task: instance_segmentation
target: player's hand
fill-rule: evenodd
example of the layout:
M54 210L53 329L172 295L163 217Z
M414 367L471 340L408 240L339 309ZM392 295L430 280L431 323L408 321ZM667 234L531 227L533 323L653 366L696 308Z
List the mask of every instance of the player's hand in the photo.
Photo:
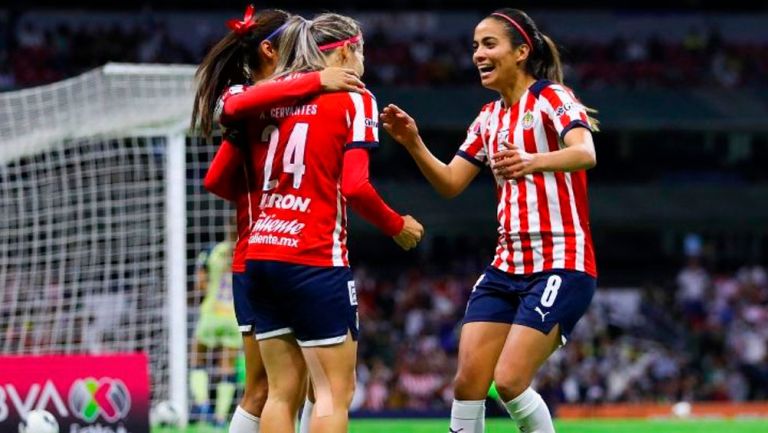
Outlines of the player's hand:
M347 68L333 67L329 67L320 71L320 80L323 91L330 92L344 91L361 93L365 90L365 85L361 80L354 70Z
M419 139L419 133L417 125L414 119L403 110L394 104L388 104L382 111L380 117L384 128L392 138L407 148L416 147Z
M534 162L535 160L535 154L528 153L514 144L505 141L503 144L508 148L504 149L493 155L491 167L496 176L507 180L520 178L531 173L535 172Z
M403 217L404 221L404 225L400 233L393 237L394 241L404 250L409 250L415 247L422 239L424 232L424 228L416 219L409 215Z

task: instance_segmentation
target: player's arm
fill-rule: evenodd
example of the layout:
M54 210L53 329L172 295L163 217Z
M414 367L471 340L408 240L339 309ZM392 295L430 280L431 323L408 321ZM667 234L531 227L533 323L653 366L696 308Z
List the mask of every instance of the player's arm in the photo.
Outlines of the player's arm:
M346 151L344 155L341 185L341 191L354 211L389 237L394 236L401 231L404 225L404 218L388 206L381 197L370 182L369 173L369 150L362 148L354 148Z
M245 157L242 150L248 145L244 122L239 122L232 127L223 129L223 138L221 144L214 157L203 181L204 189L228 201L236 201L245 181L243 177L242 168Z
M494 155L492 166L494 171L498 176L508 179L518 178L536 172L568 172L588 169L596 166L596 155L592 135L592 126L585 107L577 100L570 90L561 85L550 85L542 90L540 97L542 109L552 121L552 125L559 135L563 145L561 149L551 152L530 154L513 143L504 143L508 148Z
M252 86L239 93L232 93L225 98L221 118L223 124L243 119L250 116L256 115L277 105L289 103L302 98L316 94L322 91L330 92L341 91L347 91L360 92L365 86L353 70L342 68L327 68L322 71L304 74L295 79L275 81L269 81Z
M452 198L463 192L480 171L481 167L477 164L459 156L454 157L448 165L441 161L430 152L420 136L415 120L403 110L395 105L390 104L383 110L381 118L385 130L397 141L405 147L416 163L422 173L440 195L447 198Z
M402 216L389 207L381 197L370 182L369 171L369 150L364 148L351 148L345 152L342 172L341 191L352 209L367 221L376 227L388 236L393 237L398 244L406 250L414 247L420 240L423 235L423 227L410 215Z
M564 141L564 148L553 152L529 154L514 144L505 142L506 149L494 155L493 171L500 177L507 179L515 179L535 172L568 172L589 169L596 165L596 155L592 135L589 129L581 127L572 129L565 134Z
M243 159L242 153L229 137L225 136L211 163L203 181L204 188L208 191L228 201L236 201L238 193L238 181L241 177L239 171L242 167Z

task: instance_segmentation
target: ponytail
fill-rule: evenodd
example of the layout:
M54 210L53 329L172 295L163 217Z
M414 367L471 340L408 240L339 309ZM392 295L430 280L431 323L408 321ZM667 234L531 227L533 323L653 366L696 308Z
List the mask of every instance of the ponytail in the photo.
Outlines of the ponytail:
M275 73L275 77L282 77L294 73L314 71L323 69L326 65L325 58L319 48L312 34L311 29L312 22L305 19L299 16L295 16L286 23L278 50L287 54L280 57Z
M542 33L540 33L543 42L542 46L541 61L535 66L539 67L534 76L542 77L554 82L561 84L563 84L563 69L559 50L553 40L548 36Z
M215 45L206 55L196 72L195 77L198 84L193 107L191 127L194 129L199 126L201 133L206 137L210 138L213 127L215 105L225 88L235 83L246 83L248 79L245 64L245 47L239 43L238 36L231 32Z
M208 51L198 68L195 75L197 86L193 107L191 126L193 130L199 127L203 136L210 138L214 125L214 112L216 105L224 90L231 85L247 83L251 81L251 71L261 69L261 60L259 49L261 42L268 39L275 42L280 36L280 29L290 15L280 10L265 10L254 14L246 12L246 19L240 23L240 28L234 28Z

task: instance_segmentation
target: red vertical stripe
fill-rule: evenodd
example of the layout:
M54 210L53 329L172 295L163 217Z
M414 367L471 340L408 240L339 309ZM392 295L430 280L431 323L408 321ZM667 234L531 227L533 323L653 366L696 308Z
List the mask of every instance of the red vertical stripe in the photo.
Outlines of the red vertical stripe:
M533 253L531 248L530 224L529 220L530 212L534 210L529 210L527 201L528 187L526 178L523 177L516 180L518 188L518 204L520 223L520 230L521 248L523 255L523 270L524 274L529 274L533 272ZM520 101L515 105L516 112L515 121L510 123L510 139L513 131L517 128L519 119L524 118L525 109L528 107L528 97L525 102ZM531 150L528 136L527 135L528 130L523 129L523 143L514 143L519 147L521 146L527 152L536 153L535 147ZM525 103L524 107L521 107L521 102Z
M501 257L505 249L511 253L512 249L511 242L508 233L508 221L504 223L502 234L500 232L494 260L493 266L499 268L503 263ZM505 196L509 196L510 182L504 182L501 187L497 187L497 203L500 203L502 199L507 200ZM504 204L501 209L497 209L497 220L501 221L502 215L509 215L508 205Z
M536 173L533 175L537 199L537 208L540 225L539 231L542 241L543 269L551 269L553 264L553 242L551 230L551 224L544 177L543 173ZM536 141L534 128L530 128L523 131L526 152L533 153L538 153L538 149ZM529 94L528 100L526 104L526 112L533 112L535 105L536 99L533 94Z
M577 210L579 217L581 227L584 233L584 264L585 272L596 277L597 273L596 263L589 222L589 206L587 192L587 176L585 171L572 172L572 181Z
M563 228L564 233L562 235L565 241L565 260L564 267L567 269L575 269L576 257L576 246L574 222L570 204L571 198L567 186L564 172L555 172L557 191ZM559 149L558 135L554 129L545 127L548 144L550 151L555 151ZM542 113L544 124L548 124L548 116Z
M506 248L510 255L512 254L512 247L509 235L510 226L509 219L510 212L509 207L505 202L499 210L497 205L497 219L501 225L502 218L505 221L502 227L502 233L499 234L499 242L497 246L496 255L493 266L499 268L502 264L501 256ZM487 131L495 130L495 135L487 137L488 149L488 156L489 161L498 149L498 133L503 122L503 118L507 112L504 107L500 107L499 111L495 120L491 120L496 122L495 129L488 126ZM497 203L499 203L503 200L507 200L510 193L509 182L503 181L501 188L501 192L498 196ZM512 272L513 266L507 271ZM501 105L501 101L496 103ZM491 106L495 108L495 104Z
M528 273L525 269L525 264L528 260L528 255L530 255L530 242L528 238L528 249L526 250L526 240L528 225L527 205L525 201L526 194L524 181L523 179L521 188L521 180L512 180L509 187L510 193L512 189L512 184L516 184L518 191L518 211L516 216L511 215L511 207L512 193L508 194L505 207L507 219L506 232L507 236L508 248L510 253L507 259L507 263L510 268L510 272L515 272L517 269L514 262L514 257L511 236L511 218L516 217L520 219L520 229L517 234L521 241L520 249L523 256L523 272ZM508 136L508 141L512 142L514 139L513 134L520 116L520 104L519 101L509 109ZM503 147L503 143L499 143L499 148ZM519 146L521 143L514 143Z

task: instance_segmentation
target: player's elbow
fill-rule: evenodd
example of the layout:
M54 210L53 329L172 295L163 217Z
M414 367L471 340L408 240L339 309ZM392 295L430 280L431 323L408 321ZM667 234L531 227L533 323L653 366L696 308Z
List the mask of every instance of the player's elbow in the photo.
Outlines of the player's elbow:
M437 190L438 194L443 198L448 199L452 199L459 195L461 192L461 190L457 188L449 187L445 187L447 188L442 188Z
M235 201L236 198L232 191L228 190L226 183L220 179L213 176L206 175L206 176L203 180L203 186L206 191L228 201Z
M440 196L446 199L452 199L461 194L467 185L464 185L452 182L447 182L435 188Z
M221 184L220 179L212 175L209 171L206 175L203 180L203 185L204 189L213 194L220 195Z
M584 149L583 154L583 163L585 169L590 169L595 167L597 163L596 155L594 149Z
M342 181L341 186L341 194L348 200L355 200L360 198L364 195L366 183L364 182L346 182Z

